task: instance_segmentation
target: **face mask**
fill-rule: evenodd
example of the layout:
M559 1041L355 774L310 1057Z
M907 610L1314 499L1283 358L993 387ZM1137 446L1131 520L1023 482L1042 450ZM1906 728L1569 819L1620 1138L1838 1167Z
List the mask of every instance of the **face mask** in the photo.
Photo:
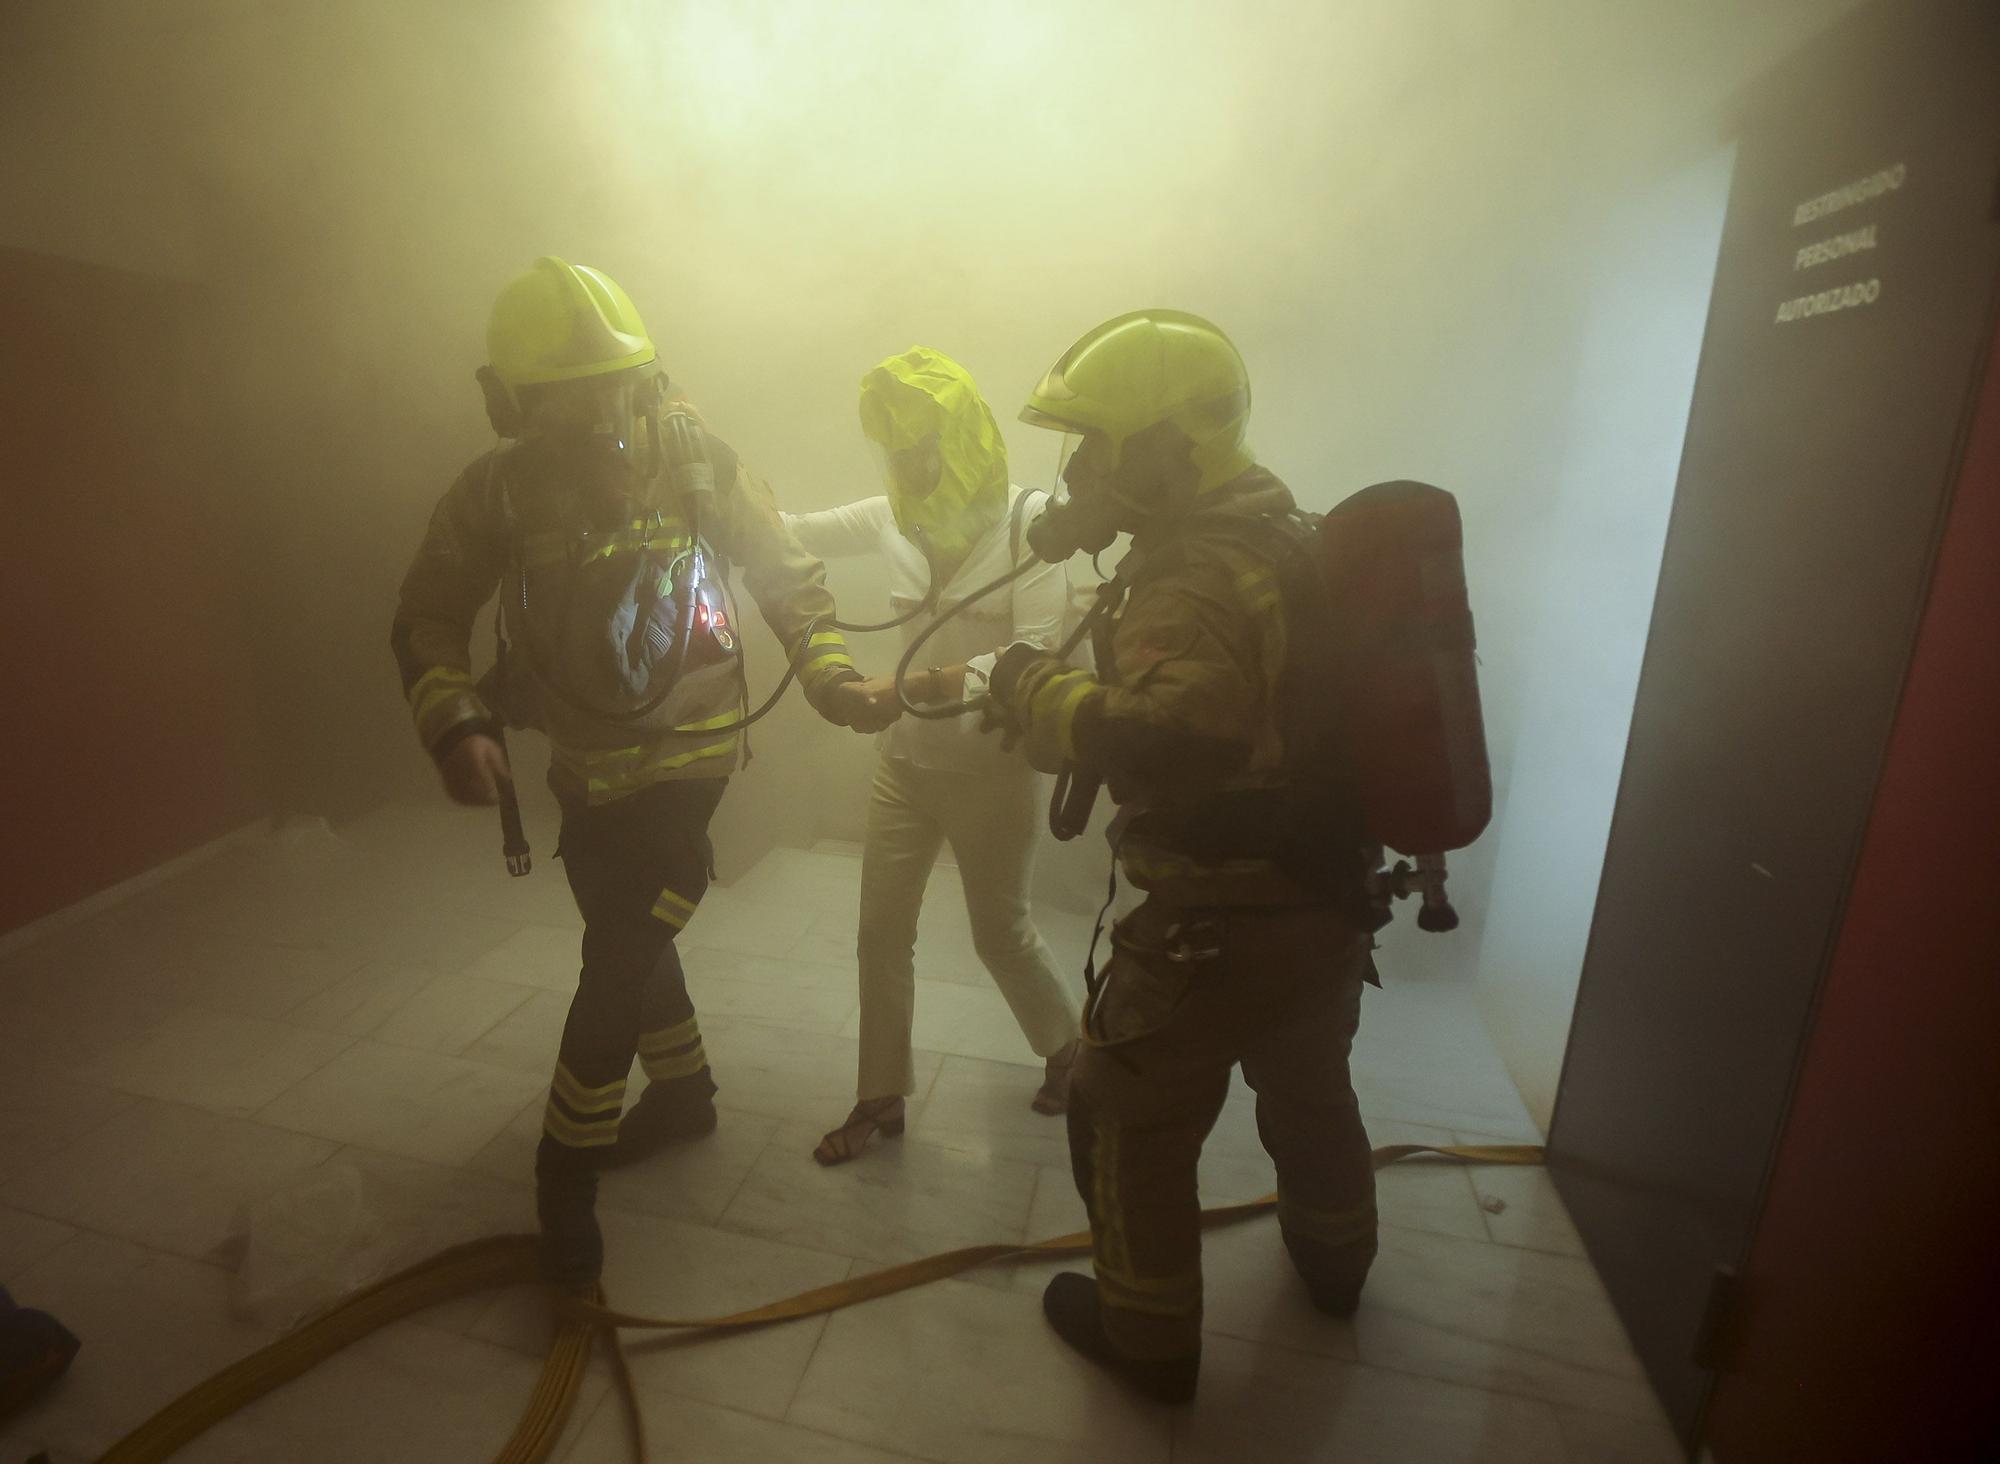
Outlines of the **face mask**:
M1050 563L1063 562L1079 552L1095 554L1110 546L1124 526L1124 508L1109 490L1100 460L1104 455L1102 440L1065 432L1059 449L1058 478L1070 489L1067 497L1052 496L1052 504L1026 530L1027 541L1038 557Z

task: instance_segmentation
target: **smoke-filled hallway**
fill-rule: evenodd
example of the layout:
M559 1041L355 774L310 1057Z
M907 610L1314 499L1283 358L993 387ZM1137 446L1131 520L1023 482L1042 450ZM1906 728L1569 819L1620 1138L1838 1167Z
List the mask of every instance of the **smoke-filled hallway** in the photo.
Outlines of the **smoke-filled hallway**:
M201 1377L268 1340L300 1307L457 1239L533 1227L530 1156L575 964L576 920L555 867L514 883L500 869L487 816L394 805L337 830L310 823L243 839L201 865L0 961L8 1007L0 1032L0 1281L85 1335L92 1364L0 1434L0 1458L84 1459ZM632 1350L657 1458L712 1461L1267 1460L1665 1461L1675 1453L1623 1334L1545 1175L1405 1162L1381 1175L1382 1256L1352 1324L1311 1311L1267 1220L1208 1237L1207 1375L1200 1409L1172 1416L1137 1402L1048 1339L1038 1298L1051 1264L1000 1267L835 1315L720 1340L640 1344ZM716 1134L604 1180L608 1294L623 1308L688 1314L739 1308L944 1248L1065 1233L1082 1225L1061 1123L1028 1110L1038 1069L971 949L951 867L939 867L920 942L919 1087L907 1134L831 1171L811 1162L812 1144L853 1093L856 1003L851 952L860 863L845 846L777 850L707 899L686 937L686 961L721 1090ZM474 1459L505 1438L545 1346L545 1302L526 1287L395 1325L207 1435L182 1457L209 1460ZM1463 984L1401 978L1368 995L1354 1074L1374 1143L1537 1140ZM1250 1199L1274 1183L1240 1081L1201 1161L1205 1203ZM609 1463L626 1457L619 1412L600 1363L558 1459ZM1040 919L1066 970L1079 970L1089 922L1045 908Z

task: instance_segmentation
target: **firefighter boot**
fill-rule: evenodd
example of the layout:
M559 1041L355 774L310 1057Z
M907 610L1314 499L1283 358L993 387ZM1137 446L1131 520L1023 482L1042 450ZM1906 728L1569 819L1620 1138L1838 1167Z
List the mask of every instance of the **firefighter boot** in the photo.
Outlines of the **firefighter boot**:
M1377 1249L1371 1216L1369 1231L1364 1239L1341 1245L1330 1245L1287 1233L1283 1240L1316 1310L1337 1318L1351 1317L1358 1308L1362 1290Z
M674 1081L649 1083L631 1109L621 1117L616 1144L607 1149L599 1163L601 1168L618 1168L644 1160L670 1145L702 1137L716 1130L718 1118L712 1098L713 1086L703 1075L705 1091L689 1091L687 1083Z
M1162 1403L1184 1403L1194 1398L1200 1358L1148 1359L1130 1358L1118 1352L1104 1330L1096 1281L1091 1277L1071 1272L1055 1275L1044 1292L1044 1313L1053 1328L1066 1343L1131 1387Z
M544 1134L538 1149L536 1163L537 1211L540 1228L538 1257L544 1281L567 1290L582 1290L594 1284L602 1274L603 1240L594 1212L598 1178L588 1151L573 1149Z

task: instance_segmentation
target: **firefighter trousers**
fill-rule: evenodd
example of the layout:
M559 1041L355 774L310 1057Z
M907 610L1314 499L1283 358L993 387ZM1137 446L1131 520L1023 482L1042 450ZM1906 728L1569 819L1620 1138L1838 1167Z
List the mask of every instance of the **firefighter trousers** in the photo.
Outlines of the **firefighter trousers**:
M580 977L564 1028L544 1118L544 1155L586 1162L591 1152L614 1145L635 1052L649 1081L674 1105L704 1106L716 1091L675 941L705 894L713 872L708 828L727 780L707 777L662 781L602 805L565 808L558 851L584 924Z
M1074 1073L1069 1128L1074 1177L1089 1214L1103 1324L1111 1343L1126 1356L1157 1360L1199 1355L1202 1299L1197 1165L1204 1141L1224 1107L1236 1063L1255 1092L1258 1135L1277 1168L1282 1239L1315 1300L1333 1311L1353 1306L1376 1251L1376 1215L1372 1157L1347 1068L1364 980L1372 978L1371 942L1335 911L1321 907L1185 909L1149 899L1114 929L1112 956L1085 1022L1086 1038Z

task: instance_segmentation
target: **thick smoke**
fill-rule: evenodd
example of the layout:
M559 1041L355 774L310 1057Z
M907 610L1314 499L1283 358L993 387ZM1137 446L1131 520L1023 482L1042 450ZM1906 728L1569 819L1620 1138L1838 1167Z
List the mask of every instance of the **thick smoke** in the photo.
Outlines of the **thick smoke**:
M273 797L283 806L339 815L428 788L383 644L394 588L435 496L488 439L472 378L491 294L539 253L602 266L633 293L676 376L788 507L817 507L876 490L853 413L856 379L873 361L916 342L943 348L974 370L1006 425L1018 482L1046 485L1055 444L1011 419L1024 390L1080 330L1120 310L1160 303L1209 314L1233 333L1251 366L1258 452L1314 508L1381 477L1428 478L1462 495L1500 795L1535 753L1521 731L1556 716L1615 770L1657 553L1721 200L1714 166L1680 213L1645 206L1721 153L1730 90L1844 8L1848 0L1581 5L1558 0L1360 0L1335 5L776 3L405 4L192 0L173 5L13 5L0 99L0 244L195 282L205 294L196 434L239 531L227 551L255 650ZM773 723L724 815L725 851L857 830L871 752L793 710ZM1573 884L1593 887L1609 796L1601 768L1588 806L1547 824L1504 803L1493 836L1461 863L1467 930L1412 960L1510 987L1535 944L1481 957L1482 915L1497 851L1577 838ZM1558 523L1578 426L1658 401L1604 492L1634 506L1580 538ZM1651 299L1659 259L1681 262L1642 348L1623 358L1592 333L1608 301ZM1585 617L1553 605L1548 586L1608 564L1622 566ZM1595 679L1576 714L1550 703L1552 664ZM866 572L841 570L835 583L856 612L880 605ZM1550 915L1573 935L1589 901Z

